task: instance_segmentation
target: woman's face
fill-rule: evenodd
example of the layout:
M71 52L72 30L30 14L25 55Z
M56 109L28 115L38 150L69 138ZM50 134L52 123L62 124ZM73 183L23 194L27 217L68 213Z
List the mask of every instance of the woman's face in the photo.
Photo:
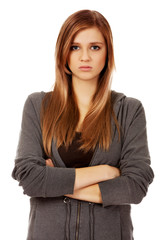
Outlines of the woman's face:
M68 65L72 73L72 79L74 78L87 81L88 80L98 80L99 75L103 69L105 65L107 52L107 49L104 37L97 27L92 27L94 28L89 28L81 31L76 35L72 42L69 56L68 61Z

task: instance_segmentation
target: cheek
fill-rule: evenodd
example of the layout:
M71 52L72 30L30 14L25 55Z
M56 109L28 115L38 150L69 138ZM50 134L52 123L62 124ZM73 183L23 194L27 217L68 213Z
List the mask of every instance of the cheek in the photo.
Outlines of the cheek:
M101 67L101 71L105 65L106 61L106 54L104 54L104 55L97 59L97 65L100 69Z
M75 59L73 55L73 54L68 57L68 62L67 60L69 68L72 68L74 65Z

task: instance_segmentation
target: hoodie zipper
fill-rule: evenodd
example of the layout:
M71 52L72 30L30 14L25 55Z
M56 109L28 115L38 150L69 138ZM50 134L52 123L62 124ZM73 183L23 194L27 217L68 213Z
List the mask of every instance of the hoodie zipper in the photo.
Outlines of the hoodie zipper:
M78 240L79 233L79 229L80 217L80 216L81 202L78 202L78 206L77 215L76 228L76 240Z

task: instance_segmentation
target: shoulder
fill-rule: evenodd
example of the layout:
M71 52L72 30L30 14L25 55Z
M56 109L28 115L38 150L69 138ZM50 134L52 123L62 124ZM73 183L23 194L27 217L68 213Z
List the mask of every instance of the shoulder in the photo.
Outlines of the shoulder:
M31 112L35 111L36 112L39 114L41 109L42 102L45 96L51 93L52 92L46 92L40 91L42 92L36 92L29 94L25 102L24 107L24 111Z
M42 100L46 94L46 93L42 91L40 92L36 92L32 93L29 95L28 96L27 100L28 98L28 100L34 102L32 103L39 102L40 102L41 104Z
M35 105L36 104L41 105L42 101L44 98L45 97L51 95L52 92L46 92L42 91L40 92L36 92L32 93L29 95L28 96L26 100L27 101L31 101L33 105L34 104Z
M125 108L129 109L130 107L132 110L135 109L140 108L138 107L142 106L142 102L138 99L130 96L126 96L124 93L120 93L115 91L112 91L111 95L112 97L112 101L115 106L119 105L117 106Z
M130 122L134 120L133 119L137 118L137 116L144 118L145 116L144 108L142 102L138 99L133 97L127 96L125 94L112 91L112 99L114 99L113 106L115 112L117 116L118 116L126 122L127 119L129 123Z

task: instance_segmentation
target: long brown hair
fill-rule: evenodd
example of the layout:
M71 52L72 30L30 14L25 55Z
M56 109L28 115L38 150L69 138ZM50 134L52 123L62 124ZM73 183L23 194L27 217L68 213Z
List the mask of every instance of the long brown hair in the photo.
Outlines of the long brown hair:
M112 73L115 67L112 34L109 24L102 14L96 11L86 10L81 10L69 16L62 26L59 35L57 39L55 57L56 61L55 70L56 76L54 88L52 92L46 94L43 100L41 112L41 121L42 133L44 149L47 155L51 157L51 148L52 138L56 143L57 149L61 144L65 144L66 148L72 143L79 120L80 115L72 87L72 76L69 68L67 62L70 51L72 41L78 32L85 29L96 26L104 36L107 48L107 54L105 67L100 74L96 92L93 97L91 106L83 122L81 132L81 145L80 149L86 152L90 150L94 150L97 144L104 150L108 150L112 139L111 118L113 118L119 132L118 123L113 112L113 105L111 97L111 85Z

